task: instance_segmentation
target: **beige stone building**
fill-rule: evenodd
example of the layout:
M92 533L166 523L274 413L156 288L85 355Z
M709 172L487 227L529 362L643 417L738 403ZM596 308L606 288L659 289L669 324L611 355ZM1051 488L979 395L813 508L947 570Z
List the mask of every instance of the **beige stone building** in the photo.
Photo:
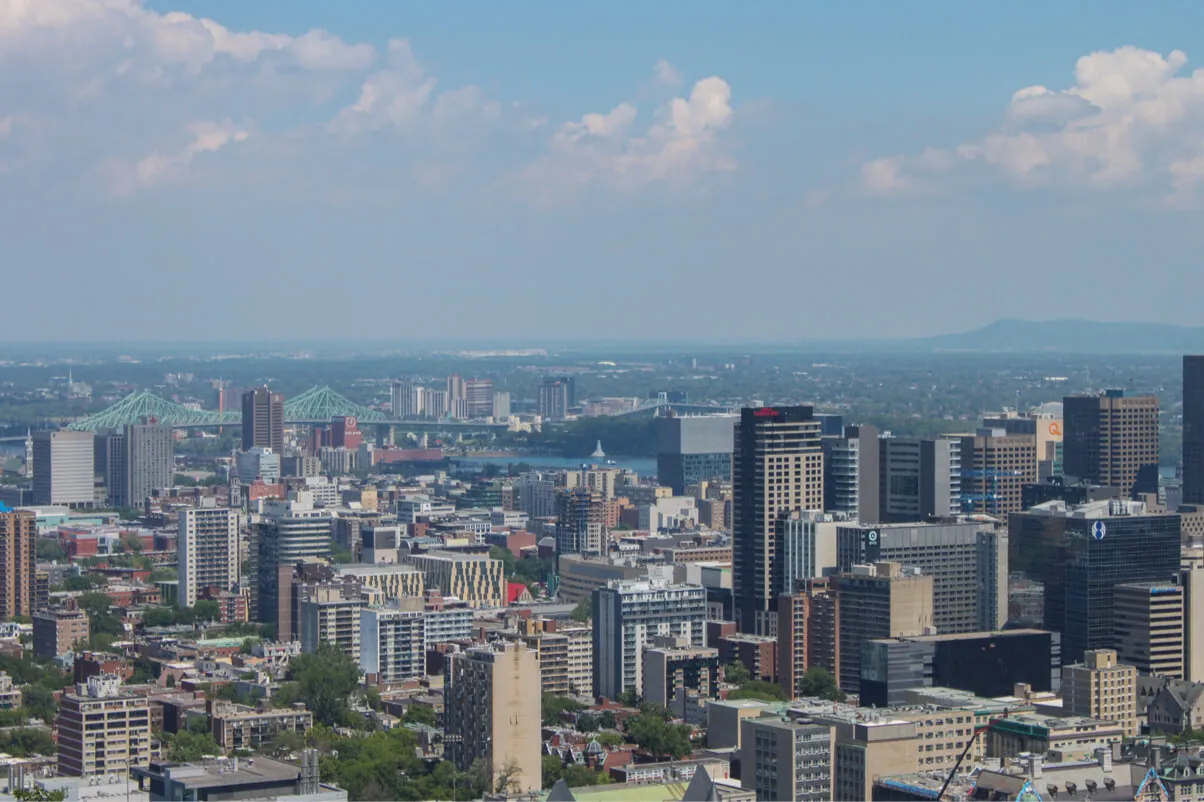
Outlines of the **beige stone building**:
M836 578L835 587L839 608L839 685L848 692L855 692L860 688L861 646L868 640L930 634L933 630L934 579L892 562L853 566L853 570Z
M1129 583L1117 585L1114 590L1113 611L1113 631L1118 660L1123 664L1134 666L1140 673L1180 679L1185 678L1185 589L1181 584L1165 583Z
M60 710L55 722L58 732L58 768L61 775L83 777L110 774L124 775L131 768L148 766L151 754L151 727L149 703L146 698L123 693L119 676L102 674L94 676L76 686L75 692L64 694Z
M533 792L542 788L541 746L540 667L536 654L523 643L499 642L452 655L447 674L445 697L446 744L452 760L460 771L467 771L479 757L488 763L496 786L503 779L508 779L506 791Z
M1095 650L1084 653L1084 662L1062 667L1062 690L1065 712L1070 715L1118 722L1127 738L1137 734L1137 667L1120 664L1116 650Z
M426 587L439 589L444 596L453 596L474 607L502 607L505 603L505 584L503 563L483 555L433 551L409 557L411 564L423 573Z

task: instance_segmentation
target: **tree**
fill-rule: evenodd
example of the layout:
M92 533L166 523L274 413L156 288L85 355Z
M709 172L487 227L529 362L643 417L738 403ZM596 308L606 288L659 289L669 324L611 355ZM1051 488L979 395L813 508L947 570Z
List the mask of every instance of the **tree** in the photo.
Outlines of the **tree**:
M154 607L145 611L142 616L142 623L144 627L149 627L154 628L171 626L176 623L176 615L174 609L165 607Z
M198 733L187 730L177 733L170 738L170 745L168 751L168 760L175 762L193 762L201 760L205 756L223 755L223 751L210 733Z
M592 714L586 713L582 713L577 716L575 727L579 731L585 733L596 732L599 728L599 724L598 717Z
M543 755L541 761L541 776L544 789L549 789L560 779L564 776L564 765L562 759L554 755Z
M16 757L26 757L32 755L40 755L49 756L56 753L56 745L48 729L36 728L21 728L0 733L0 750Z
M110 612L112 601L107 594L96 592L86 592L77 598L78 607L86 612L90 620L90 630L93 635L98 634L122 635L124 631L122 624L119 618Z
M751 675L746 666L739 662L734 662L724 666L724 678L726 682L737 685L742 685L751 680Z
M432 727L437 726L437 716L433 708L426 704L413 703L406 710L402 718L404 723L409 723L420 724Z
M54 694L52 690L34 685L28 685L22 691L22 704L29 715L39 718L48 723L52 721L57 710Z
M563 712L576 713L582 710L586 707L574 699L548 694L541 694L541 711L542 721L545 726L553 726L561 723L561 716Z
M573 620L583 623L588 622L592 617L592 597L586 597L575 607L571 614Z
M604 747L608 747L612 748L622 746L625 742L623 736L616 732L612 731L603 731L596 734L594 738L598 743Z
M508 578L513 578L516 568L516 560L513 553L509 549L496 546L490 546L489 553L489 558L503 562L504 575Z
M66 552L59 541L54 538L38 537L36 543L37 560L42 561L59 561L66 559Z
M292 660L289 671L290 677L297 682L299 695L313 714L315 719L329 726L335 726L343 723L349 712L347 700L359 685L360 675L358 664L334 644L324 641L319 643L316 651L300 655Z
M835 679L825 668L815 666L805 670L801 683L801 689L804 696L812 696L831 701L838 701L843 702L847 695L839 688Z
M750 680L737 689L729 693L727 697L729 700L750 699L772 702L777 701L785 701L785 696L780 685L759 680Z
M61 802L66 799L67 793L65 789L50 791L40 787L35 787L31 789L19 788L12 790L13 797L20 802Z
M598 718L599 728L608 730L618 727L616 718L610 710L603 710Z
M305 748L305 735L292 730L281 730L261 750L274 757L284 757L290 754L300 751Z
M103 575L97 574L85 574L78 576L67 576L64 580L64 588L69 591L87 591L106 586L108 581Z
M626 725L629 737L642 749L657 758L671 760L679 760L692 751L689 739L689 729L682 725L674 725L668 720L666 711L646 709L646 711L627 720Z
M518 786L521 768L516 758L512 758L501 766L496 775L493 786L493 792L501 794L507 794L516 793L521 790Z
M218 602L207 599L202 599L197 601L193 608L195 615L195 620L199 621L210 622L218 620L221 615L221 608Z

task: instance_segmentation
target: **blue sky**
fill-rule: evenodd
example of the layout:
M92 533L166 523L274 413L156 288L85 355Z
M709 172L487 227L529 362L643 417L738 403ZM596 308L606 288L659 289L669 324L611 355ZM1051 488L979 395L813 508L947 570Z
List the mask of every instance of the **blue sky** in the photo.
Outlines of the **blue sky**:
M1204 4L1062 4L869 3L318 2L311 0L37 0L0 0L0 225L10 300L0 318L0 340L351 338L423 339L692 338L730 341L926 335L968 329L1002 316L1146 320L1198 325L1204 150Z

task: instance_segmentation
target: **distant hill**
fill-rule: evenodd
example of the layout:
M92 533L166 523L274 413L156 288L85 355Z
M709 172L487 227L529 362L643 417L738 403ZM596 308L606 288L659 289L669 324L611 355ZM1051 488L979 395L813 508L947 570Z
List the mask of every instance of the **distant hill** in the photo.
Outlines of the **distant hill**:
M911 340L907 344L926 350L955 351L991 351L1030 352L1044 351L1090 353L1204 353L1204 327L1188 327L1154 323L1101 322L1076 320L1034 321L1003 319L973 331Z

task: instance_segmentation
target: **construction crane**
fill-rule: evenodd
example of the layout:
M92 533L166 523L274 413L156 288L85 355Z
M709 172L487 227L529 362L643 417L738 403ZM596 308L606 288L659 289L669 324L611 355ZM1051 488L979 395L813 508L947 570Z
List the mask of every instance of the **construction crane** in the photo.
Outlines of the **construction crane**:
M955 777L960 766L980 735L996 723L1007 718L1009 710L1005 708L1002 716L988 720L985 724L975 727L953 767L937 795L938 802L943 798L949 786Z

